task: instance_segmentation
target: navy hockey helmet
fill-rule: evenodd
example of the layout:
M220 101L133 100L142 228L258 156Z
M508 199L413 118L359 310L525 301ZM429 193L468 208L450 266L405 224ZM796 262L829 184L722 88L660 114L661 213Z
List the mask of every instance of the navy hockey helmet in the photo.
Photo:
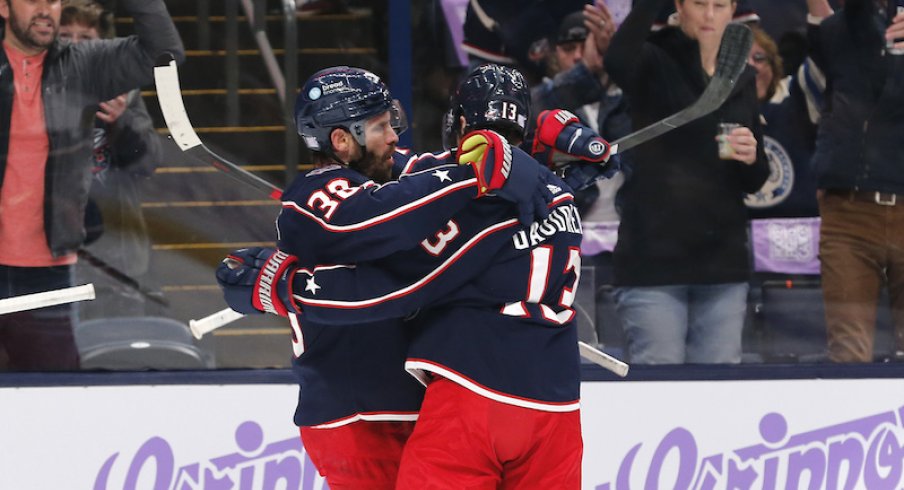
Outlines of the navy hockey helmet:
M444 135L444 140L455 141L458 132L462 129L460 125L460 117L464 116L466 129L491 129L512 131L523 136L529 120L531 100L528 84L521 73L514 68L493 64L485 64L477 67L462 81L452 99L450 112L445 115L444 131L453 133Z
M361 146L365 145L364 127L367 120L388 111L390 112L392 128L399 134L408 128L404 113L397 100L392 99L388 89L378 76L366 70L344 66L323 69L312 75L304 85L296 99L295 110L295 120L297 131L302 138L307 148L313 151L332 152L330 133L337 128L345 128Z

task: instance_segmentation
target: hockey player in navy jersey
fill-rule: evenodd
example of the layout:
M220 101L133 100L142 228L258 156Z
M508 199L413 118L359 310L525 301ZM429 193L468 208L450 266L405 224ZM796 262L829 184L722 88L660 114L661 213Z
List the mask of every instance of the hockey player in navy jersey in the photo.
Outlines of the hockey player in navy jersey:
M558 196L548 219L516 233L517 225L512 206L486 201L476 201L442 227L427 236L420 246L404 252L394 254L371 264L350 268L334 264L321 282L325 269L307 268L303 270L320 271L310 276L294 273L287 276L294 278L294 288L310 291L312 303L288 304L273 293L280 288L272 285L257 288L255 309L264 309L281 313L305 308L312 316L305 315L300 331L297 321L293 321L297 336L311 330L309 325L321 323L338 323L332 316L338 312L342 323L369 321L367 325L352 327L317 327L318 338L334 330L347 332L353 327L356 335L372 326L376 318L397 318L413 311L414 306L430 299L435 305L412 322L425 328L418 330L409 357L409 368L427 380L426 373L438 373L443 377L438 379L455 381L444 389L442 381L431 383L432 390L441 392L432 399L442 400L447 391L463 387L475 390L483 396L485 389L500 390L503 410L515 406L517 410L539 411L546 418L578 423L576 402L578 380L576 342L573 328L569 326L574 313L570 308L579 267L579 254L580 224L571 204L567 186L547 172L544 176L545 187ZM467 333L491 355L477 357L492 363L493 357L501 352L508 356L509 340L516 345L521 337L504 333L523 323L527 325L540 324L539 332L525 337L528 352L539 349L572 368L552 369L539 376L528 374L539 370L531 356L515 356L502 362L505 374L499 374L472 360L462 361L457 354L446 360L434 347L446 344L446 337L455 333L452 319L470 315L470 309L463 307L483 287L487 287L500 297L488 298L492 306L489 321L499 317L512 320L501 331L498 343L481 341L486 335L485 329ZM519 100L510 93L522 87L504 87L500 93L493 93L498 85L523 80L506 75L506 71L488 70L483 73L472 74L459 93L459 118L466 130L482 127L492 127L517 138L523 135L523 125L526 121L526 104L518 105ZM297 240L294 246L302 250L310 246L311 234L301 234L297 228L312 218L301 209L300 202L324 204L324 195L304 192L293 195L294 184L285 196L300 195L303 199L288 203L280 219L281 245L285 246L290 236ZM475 131L467 135L457 156L458 162L483 165L486 159L509 153L526 156L517 150L506 150L507 141L488 131ZM569 433L577 439L575 452L555 450L556 455L535 456L521 464L509 464L505 480L511 484L525 485L525 478L534 478L531 472L539 470L533 464L548 457L556 468L561 468L559 455L570 455L572 464L564 466L579 475L580 455L579 427ZM406 168L409 172L421 167L426 168L429 175L437 174L447 180L448 166L440 166L447 155L431 156L409 159ZM258 252L244 251L237 257L251 265L255 259L266 258L270 269L269 278L282 277L282 270L295 267L287 256L275 260ZM409 458L410 478L406 488L418 488L427 483L420 478L435 471L417 456L424 451L418 450ZM504 273L489 281L477 281L454 292L445 290L453 285L465 283L478 272L499 267ZM385 306L369 306L369 299L356 299L365 289L383 297L378 291L391 291L392 299L376 302ZM330 434L322 428L339 426L342 420L301 429L307 446L306 433ZM560 117L556 127L560 130L550 132L551 143L568 131L563 123L567 118ZM552 271L543 269L557 280L548 284L538 269L554 264ZM440 442L436 435L426 431L421 439L426 445ZM376 350L381 348L380 336L374 336L372 344L361 338L361 343ZM341 201L333 205L326 205L326 213L338 213L346 203ZM338 307L328 306L320 313L319 298L326 298L327 305L337 301L344 304ZM556 332L558 350L549 347L548 332ZM364 279L354 275L350 278L330 279L332 274L342 278L344 273L356 271L364 275ZM357 363L363 359L347 354L340 357L341 362ZM336 227L328 230L338 235L361 232ZM413 283L420 285L402 295L395 289L400 283L409 289ZM342 184L334 184L333 189L340 189L350 195L357 192ZM449 318L440 313L445 302L451 302ZM306 394L303 390L298 417L304 417L303 407ZM335 295L335 300L328 299L337 290L344 290L348 297ZM485 400L480 395L476 403L469 402L467 406L480 406ZM473 392L466 390L453 395L468 398ZM404 241L406 230L400 227L398 241ZM551 481L562 482L562 474L555 473ZM288 289L287 281L275 281L283 286L283 296ZM463 462L462 468L472 467L477 461ZM502 119L487 120L490 114L502 115ZM452 478L452 485L457 488L463 480ZM230 305L242 312L243 307L230 300ZM481 187L493 187L491 180L481 183ZM554 296L556 300L544 305L539 303ZM543 294L546 286L557 293ZM475 310L479 316L486 313L482 307ZM562 242L559 251L552 245L558 241ZM366 358L368 349L358 349ZM301 344L309 344L310 333ZM307 355L312 354L311 345L307 345ZM346 301L359 306L348 308ZM553 416L564 411L569 416ZM337 440L334 449L342 451ZM326 181L333 184L337 179L331 178ZM359 412L352 419L365 416ZM447 353L456 354L448 349L441 349ZM379 251L367 250L375 256ZM389 270L389 278L381 275ZM329 470L326 475L332 486ZM499 260L509 254L511 259ZM390 223L396 217L386 217ZM348 366L338 365L339 371ZM305 363L296 361L296 367ZM488 106L497 112L487 111ZM558 437L553 442L563 442ZM513 300L500 302L505 298Z

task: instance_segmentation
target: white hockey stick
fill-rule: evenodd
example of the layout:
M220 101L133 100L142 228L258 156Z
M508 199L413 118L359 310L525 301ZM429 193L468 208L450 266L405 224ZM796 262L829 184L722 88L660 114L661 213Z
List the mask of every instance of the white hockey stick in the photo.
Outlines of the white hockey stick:
M585 359L598 365L612 372L621 377L627 376L629 369L629 365L601 351L580 340L578 343L581 356Z
M188 117L182 97L176 63L171 55L167 54L157 60L157 65L154 69L155 84L158 99L164 119L171 136L182 152L222 171L239 181L261 190L273 199L279 200L282 193L281 189L269 182L253 174L213 152L201 142Z
M743 24L734 23L728 25L723 35L716 61L716 71L704 91L694 104L664 119L612 142L611 153L622 152L648 141L674 129L689 123L718 109L730 95L739 77L746 67L748 55L753 41L752 31Z
M190 320L189 325L191 331L195 338L200 340L205 334L217 329L245 316L244 314L236 312L229 307L198 320Z
M95 299L95 291L92 283L84 285L49 291L18 296L4 299L0 299L0 315L5 314L36 309L51 306L79 301Z

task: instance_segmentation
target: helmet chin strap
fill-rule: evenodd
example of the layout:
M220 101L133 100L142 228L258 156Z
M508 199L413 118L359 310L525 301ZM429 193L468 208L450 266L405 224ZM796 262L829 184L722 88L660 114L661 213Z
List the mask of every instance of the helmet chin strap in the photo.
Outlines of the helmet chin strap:
M338 155L332 147L332 146L326 151L324 153L338 164L351 168L360 172L360 169L353 165L354 162L363 160L367 155L367 151L365 146L360 144L355 141L355 143L360 149L361 158L355 160L351 160L347 161L339 157Z
M323 151L325 154L337 163L351 168L351 161L347 161L339 157L339 156L335 149L331 143L328 148ZM345 131L351 139L351 141L359 147L361 151L362 158L365 156L366 150L365 146L358 142L357 138L353 135L349 129L345 128L335 128Z

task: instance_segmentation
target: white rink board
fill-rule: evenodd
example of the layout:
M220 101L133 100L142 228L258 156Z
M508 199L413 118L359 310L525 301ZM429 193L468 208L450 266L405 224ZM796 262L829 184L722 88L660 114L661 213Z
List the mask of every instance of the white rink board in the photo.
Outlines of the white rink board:
M291 480L295 489L318 490L325 486L305 456L292 416L297 399L297 385L206 385L79 387L0 389L0 489L20 490L237 489L285 488L286 482Z
M658 489L715 489L738 488L763 489L851 488L875 490L904 488L904 425L901 418L904 405L904 379L805 380L745 381L598 382L582 384L582 418L585 447L583 488L598 490ZM843 486L850 474L852 486ZM853 475L847 468L854 466Z
M844 488L826 483L851 478L857 489L904 488L904 379L882 380L690 381L648 382L588 382L583 384L584 489L601 490L661 489L790 488L811 488ZM0 489L38 490L51 489L224 489L247 490L273 488L319 490L325 487L306 457L291 419L297 396L296 385L177 385L0 389Z

